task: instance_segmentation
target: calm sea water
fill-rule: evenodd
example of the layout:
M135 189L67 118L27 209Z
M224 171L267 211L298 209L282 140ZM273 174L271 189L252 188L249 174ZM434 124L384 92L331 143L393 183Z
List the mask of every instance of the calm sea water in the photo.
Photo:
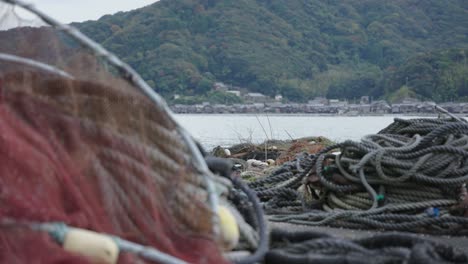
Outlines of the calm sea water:
M209 150L217 145L228 146L242 142L249 142L260 143L267 139L280 139L280 140L310 136L324 136L335 141L341 141L349 139L354 140L358 140L362 137L368 134L376 133L391 123L396 116L358 116L354 117L332 116L294 115L270 115L261 114L257 115L213 114L207 115L199 114L182 114L176 115L176 119L198 140ZM404 119L415 118L408 116L397 116Z

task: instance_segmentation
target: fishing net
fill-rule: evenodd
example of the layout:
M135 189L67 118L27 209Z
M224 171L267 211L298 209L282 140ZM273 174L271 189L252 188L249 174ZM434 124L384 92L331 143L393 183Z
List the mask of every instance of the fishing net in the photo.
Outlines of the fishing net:
M218 243L210 186L211 178L197 164L191 143L165 109L138 87L139 80L115 65L84 46L65 31L52 27L21 27L41 24L37 18L22 20L13 4L0 1L0 223L43 223L60 222L72 226L112 235L154 248L191 263L224 263ZM8 227L0 227L0 263L83 263L89 260L64 251L48 234L9 224ZM120 255L119 263L144 263L144 259L129 253Z

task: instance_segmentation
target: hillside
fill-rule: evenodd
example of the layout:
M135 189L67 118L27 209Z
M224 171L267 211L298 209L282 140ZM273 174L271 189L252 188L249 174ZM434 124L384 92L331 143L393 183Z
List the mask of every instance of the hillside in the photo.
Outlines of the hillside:
M155 89L167 97L175 93L186 95L204 95L211 89L213 82L218 81L271 95L281 93L290 100L301 101L317 96L353 99L363 95L391 97L405 89L407 93L440 101L468 95L468 71L466 62L468 54L468 2L464 0L397 0L391 1L369 0L274 0L161 0L155 4L129 12L123 12L75 25L136 68ZM427 83L430 87L422 88Z

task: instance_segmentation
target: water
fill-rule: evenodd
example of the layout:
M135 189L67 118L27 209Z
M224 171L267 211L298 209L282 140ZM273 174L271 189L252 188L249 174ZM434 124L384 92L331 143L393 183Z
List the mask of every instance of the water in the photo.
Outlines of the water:
M357 140L366 135L376 133L391 123L396 116L358 116L354 117L332 116L296 115L270 115L261 114L257 115L221 114L218 115L214 114L207 115L203 114L180 114L175 117L202 145L209 149L219 145L224 146L229 146L243 142L261 143L266 139L279 139L281 140L311 136L323 136L335 141L343 141L348 139ZM416 117L404 116L398 116L398 117L407 119Z

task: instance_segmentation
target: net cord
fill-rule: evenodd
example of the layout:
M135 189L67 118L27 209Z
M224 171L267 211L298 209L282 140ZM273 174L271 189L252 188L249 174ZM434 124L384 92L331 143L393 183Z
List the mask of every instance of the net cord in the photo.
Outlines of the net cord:
M99 44L92 40L77 29L69 25L62 23L46 14L38 9L33 5L20 0L0 0L15 6L18 6L36 15L46 23L64 32L78 42L84 47L93 52L95 56L101 57L118 70L124 79L138 88L155 103L156 107L162 112L165 113L174 124L188 146L193 158L192 162L195 167L203 176L209 196L208 201L212 213L213 231L215 236L219 238L220 232L218 213L218 201L213 180L214 176L210 171L202 155L195 142L186 129L181 126L176 120L173 113L168 106L164 99L151 88L141 77L136 71L127 64L122 61L115 55L107 50Z
M74 79L72 75L51 65L34 60L14 55L10 54L2 53L0 51L0 61L4 61L9 62L25 65L39 69L47 72L50 73L58 75L62 77L70 79Z
M121 252L122 251L132 253L154 262L170 264L188 264L188 263L151 247L149 247L126 240L119 237L101 233L98 233L111 239L115 242ZM80 230L60 222L43 223L19 221L7 218L0 221L0 226L8 228L28 228L34 231L46 232L59 244L63 245L68 233L73 230Z

